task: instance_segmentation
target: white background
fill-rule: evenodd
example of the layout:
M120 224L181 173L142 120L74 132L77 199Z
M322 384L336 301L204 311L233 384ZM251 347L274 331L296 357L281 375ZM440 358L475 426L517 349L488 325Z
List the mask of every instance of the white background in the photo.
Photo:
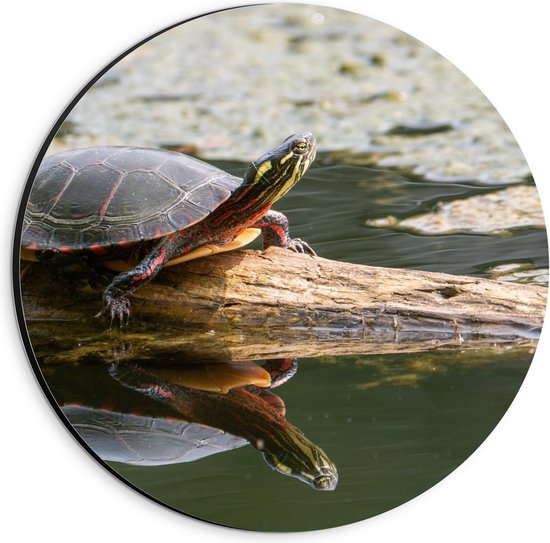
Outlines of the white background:
M0 114L2 176L1 180L2 236L5 255L2 267L2 357L2 415L1 462L2 530L8 540L23 541L34 536L43 541L112 541L119 537L136 542L161 541L165 538L200 541L295 540L297 535L257 534L211 526L179 515L156 505L126 487L87 456L58 421L35 380L20 342L12 301L10 255L16 211L23 186L34 158L55 120L80 88L118 54L152 33L184 18L236 4L222 0L195 2L100 0L84 2L54 0L47 2L11 2L9 16L4 8L0 33L2 57ZM548 506L550 444L548 423L550 411L547 329L526 380L510 410L486 442L460 468L425 494L384 515L348 527L299 535L301 540L332 541L336 538L382 542L489 541L549 541ZM323 2L327 5L343 8L377 18L415 36L444 55L476 83L503 115L527 157L548 213L549 173L548 131L550 115L547 73L550 48L545 3L538 0L508 1L346 0Z

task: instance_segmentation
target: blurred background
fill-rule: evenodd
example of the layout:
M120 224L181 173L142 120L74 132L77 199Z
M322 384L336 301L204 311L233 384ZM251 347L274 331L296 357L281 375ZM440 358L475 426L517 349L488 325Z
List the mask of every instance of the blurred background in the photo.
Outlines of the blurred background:
M321 151L341 150L374 154L373 161L380 166L400 166L434 179L476 179L499 182L518 181L530 172L509 130L489 102L461 72L434 51L403 32L372 19L336 9L311 5L278 4L239 8L210 14L169 30L136 49L114 66L84 95L61 129L59 145L77 147L89 144L117 143L150 146L182 146L207 158L253 160L290 134L310 129L317 137Z

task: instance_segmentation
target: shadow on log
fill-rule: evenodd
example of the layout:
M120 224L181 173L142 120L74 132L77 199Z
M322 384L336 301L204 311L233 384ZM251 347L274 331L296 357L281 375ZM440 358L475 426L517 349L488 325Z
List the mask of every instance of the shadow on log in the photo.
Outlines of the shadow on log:
M505 343L535 345L542 327L547 295L546 287L429 272L364 266L301 255L272 247L265 252L237 251L198 260L163 270L154 281L131 296L132 314L129 328L107 332L105 323L94 318L101 305L101 295L110 277L94 274L76 280L58 269L38 264L22 264L22 296L28 330L38 359L44 362L76 361L92 357L120 360L126 358L163 361L240 360L296 356L302 357L360 353L372 354L423 351L446 348L476 348Z

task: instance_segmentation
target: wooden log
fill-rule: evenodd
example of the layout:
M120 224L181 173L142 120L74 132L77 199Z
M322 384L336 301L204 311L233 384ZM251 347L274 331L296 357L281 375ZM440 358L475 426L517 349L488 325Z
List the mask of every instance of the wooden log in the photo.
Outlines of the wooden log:
M282 249L272 248L264 252L237 251L198 260L163 270L154 281L131 296L132 314L129 328L107 332L105 323L93 317L100 309L102 292L110 278L106 276L90 276L76 280L59 269L37 264L26 264L22 274L22 296L27 325L37 357L46 362L75 361L91 356L109 359L133 358L157 360L240 360L293 355L303 357L331 354L407 352L449 348L482 347L499 343L535 345L542 327L547 295L545 287L423 271L364 266L296 254Z

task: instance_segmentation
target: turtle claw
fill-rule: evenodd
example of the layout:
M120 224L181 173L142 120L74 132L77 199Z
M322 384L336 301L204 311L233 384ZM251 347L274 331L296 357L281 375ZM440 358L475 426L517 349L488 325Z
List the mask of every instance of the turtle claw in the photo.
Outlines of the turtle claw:
M308 254L312 256L317 256L315 252L308 243L298 238L294 239L289 239L288 241L287 248L295 252L302 254Z
M105 318L110 320L108 330L112 330L114 323L118 322L119 329L129 325L130 309L130 303L128 299L123 297L117 298L109 298L105 300L105 304L101 311L96 316L96 318Z

